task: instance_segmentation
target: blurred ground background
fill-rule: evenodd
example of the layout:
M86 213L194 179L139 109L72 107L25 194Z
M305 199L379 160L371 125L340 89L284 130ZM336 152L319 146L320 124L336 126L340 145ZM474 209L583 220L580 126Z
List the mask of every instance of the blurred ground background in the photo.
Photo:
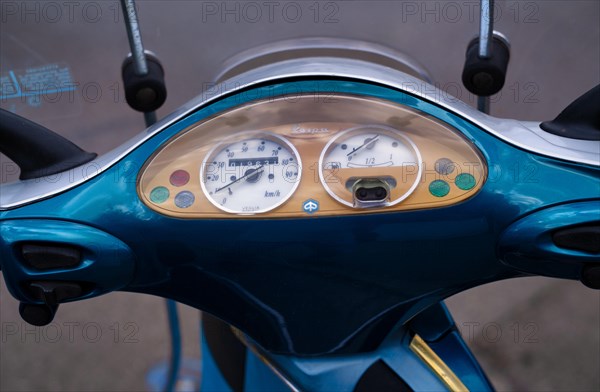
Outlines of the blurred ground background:
M140 1L138 5L145 46L159 55L166 70L169 97L159 115L164 115L208 88L225 60L248 48L283 39L320 36L351 38L382 44L407 53L426 66L440 88L471 104L475 102L460 82L466 44L478 32L478 1L334 1L244 2ZM7 1L0 1L0 72L2 87L0 106L16 112L57 131L88 150L103 154L143 130L143 118L125 105L120 78L120 65L129 48L117 0L63 2ZM541 278L523 278L475 288L447 300L460 329L498 390L567 391L600 391L600 294L577 283ZM19 319L16 302L0 282L0 391L113 391L146 390L146 372L169 354L163 299L117 292L84 302L61 306L53 327L33 329ZM493 99L492 115L530 120L551 119L572 100L600 82L600 4L597 0L565 1L497 1L495 28L505 34L513 45L505 89ZM57 69L76 86L74 91L11 99L10 72L19 75L40 67ZM197 311L181 305L185 352L188 357L199 357ZM1 183L11 181L19 177L13 163L0 155Z

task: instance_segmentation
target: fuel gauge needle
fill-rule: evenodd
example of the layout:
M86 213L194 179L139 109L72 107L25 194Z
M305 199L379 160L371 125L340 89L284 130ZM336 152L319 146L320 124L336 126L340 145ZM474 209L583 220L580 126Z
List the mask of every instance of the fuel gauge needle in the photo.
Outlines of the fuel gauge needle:
M355 153L364 147L365 147L376 141L379 137L381 135L377 135L374 137L366 141L360 146L356 148L355 148L350 152L346 155L349 156Z
M215 190L214 192L215 194L224 189L228 188L232 185L236 183L253 175L259 174L261 173L264 166L263 164L255 169L251 169L244 175L224 186Z

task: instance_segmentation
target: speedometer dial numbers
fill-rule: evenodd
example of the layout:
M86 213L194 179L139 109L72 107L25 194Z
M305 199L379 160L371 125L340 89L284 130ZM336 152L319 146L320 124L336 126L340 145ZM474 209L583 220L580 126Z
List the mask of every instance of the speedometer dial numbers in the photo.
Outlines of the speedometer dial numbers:
M221 144L214 148L207 156L202 165L200 176L202 189L211 203L223 211L241 214L254 214L269 211L283 204L293 193L299 184L301 175L299 154L293 146L283 138L274 134L259 132L254 133L247 133L233 141Z
M416 187L421 175L421 156L416 146L410 139L391 127L379 125L356 127L341 133L327 144L321 155L319 175L326 190L333 198L345 205L359 208L389 206L399 203L410 195Z

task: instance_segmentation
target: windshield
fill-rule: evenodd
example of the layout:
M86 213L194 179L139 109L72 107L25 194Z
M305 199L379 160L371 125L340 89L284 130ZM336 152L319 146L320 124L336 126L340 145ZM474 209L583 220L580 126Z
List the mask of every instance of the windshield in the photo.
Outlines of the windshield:
M224 73L224 65L253 53L252 48L273 44L293 45L299 38L324 37L373 43L407 55L424 65L439 88L473 105L477 100L464 89L460 80L467 42L478 32L479 2L309 1L225 1L139 1L137 5L144 46L158 55L165 69L168 97L165 104L158 112L159 119L212 86L213 80ZM1 6L0 62L1 80L0 106L37 122L65 136L86 150L102 154L114 148L145 128L143 116L129 108L125 101L120 71L123 60L130 51L119 1L40 2L32 1L20 2L2 1ZM529 120L542 120L552 118L571 101L599 82L600 32L598 22L599 2L593 0L570 2L496 2L494 28L508 37L513 47L505 87L492 101L492 115ZM3 155L2 183L18 178L18 169Z

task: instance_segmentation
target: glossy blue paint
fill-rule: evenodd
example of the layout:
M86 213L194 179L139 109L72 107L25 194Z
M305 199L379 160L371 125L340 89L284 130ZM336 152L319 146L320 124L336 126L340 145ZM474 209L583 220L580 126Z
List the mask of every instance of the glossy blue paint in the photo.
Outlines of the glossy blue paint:
M559 247L553 241L552 234L558 230L572 226L600 221L600 201L583 202L564 204L543 209L525 217L511 225L502 235L499 245L500 258L505 264L530 274L541 274L574 279L580 279L582 263L600 263L600 254L596 254Z
M464 384L470 391L493 391L492 386L460 335L444 303L437 303L413 319L409 325L398 325L377 349L367 353L308 358L265 354L288 379L293 380L297 389L311 391L331 390L352 391L367 369L376 362L380 360L390 367L399 377L415 391L446 391L447 389L441 380L409 347L414 334L419 334ZM259 385L270 385L258 383L248 390L259 389ZM436 328L443 333L430 333Z
M104 173L73 189L39 203L0 213L0 220L31 218L65 220L88 225L123 241L136 258L135 275L123 290L161 295L207 311L237 327L269 351L282 354L315 355L364 352L375 349L398 323L402 324L429 306L455 293L480 284L523 274L498 259L497 241L504 230L515 221L544 208L578 200L598 199L597 184L599 168L573 164L535 155L506 144L466 120L435 105L404 93L380 86L347 80L303 80L269 85L237 92L195 112L151 138ZM147 208L136 194L136 177L144 162L168 140L190 125L210 116L254 99L272 97L291 92L318 93L323 91L372 96L412 107L453 125L480 149L489 166L489 178L478 194L469 200L449 207L396 213L378 213L356 216L320 217L318 212L300 219L262 220L182 220L163 216ZM11 256L3 262L22 274L7 282L14 293L21 279L29 275ZM536 273L556 275L543 269Z
M89 287L79 299L88 298L124 288L131 281L134 274L134 257L129 247L118 239L104 232L89 226L71 222L43 219L0 220L0 252L2 263L2 270L9 290L14 297L24 302L32 302L23 286L25 282L32 280L41 281L45 280L85 282ZM78 248L82 254L82 263L76 267L67 269L37 270L26 265L20 257L21 244L28 243L49 243Z
M290 390L282 380L274 374L268 366L249 349L246 352L246 359L244 373L244 391L266 391L273 392ZM219 369L208 344L206 337L201 329L201 337L202 373L200 392L234 392Z
M244 384L244 391L258 391L281 392L289 392L290 388L278 377L273 372L259 357L250 350L247 350L246 357L246 364Z

